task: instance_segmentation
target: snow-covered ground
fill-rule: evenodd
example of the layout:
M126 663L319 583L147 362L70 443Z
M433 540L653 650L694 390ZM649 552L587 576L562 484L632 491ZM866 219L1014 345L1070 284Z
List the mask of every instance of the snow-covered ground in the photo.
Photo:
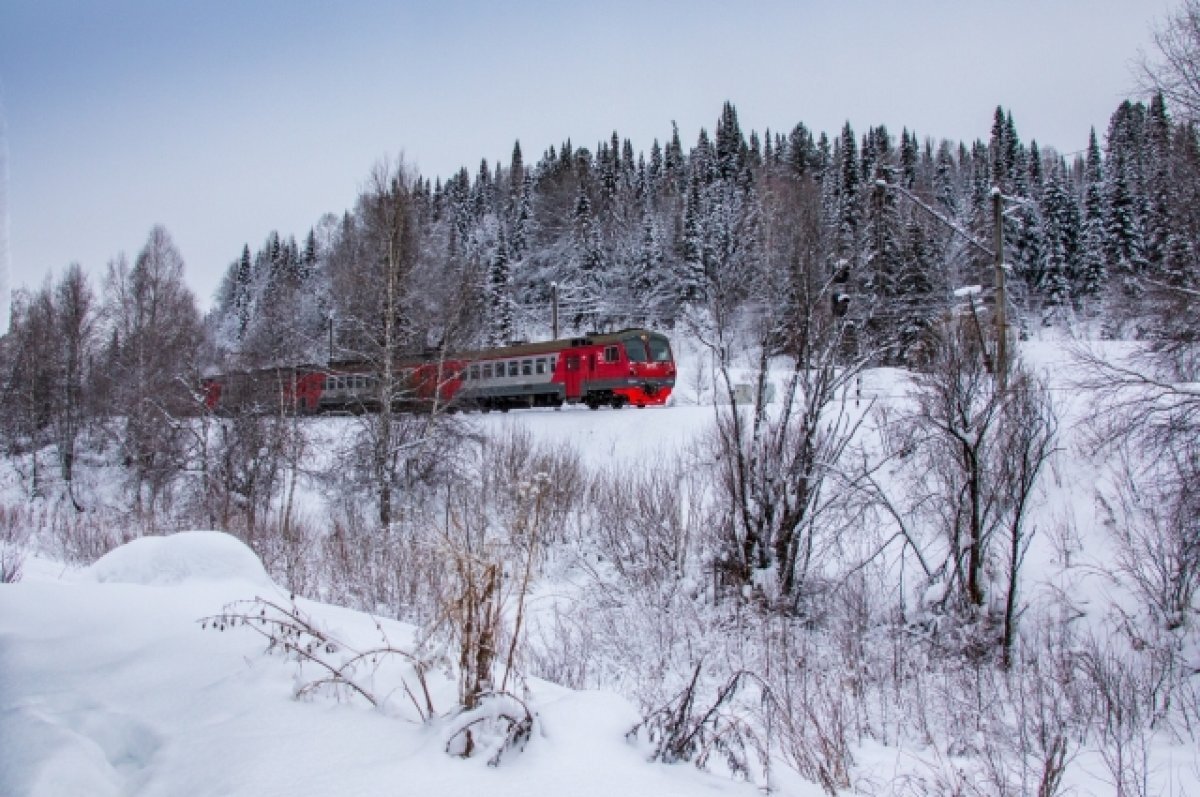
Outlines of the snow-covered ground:
M270 581L253 553L235 538L215 532L195 532L133 541L84 570L66 572L46 561L32 561L22 583L0 587L0 794L35 797L131 795L455 795L750 795L753 788L682 766L648 765L644 751L624 738L638 718L633 706L611 693L576 692L535 680L531 700L538 708L537 724L528 750L497 767L445 755L446 723L421 724L360 701L322 694L295 700L297 666L281 657L264 655L264 639L246 628L202 629L200 619L219 614L230 602L261 597L287 602L289 596ZM298 599L298 607L343 639L367 647L380 642L375 623L359 613ZM393 642L411 637L411 628L386 621L382 628ZM375 683L381 695L399 684ZM434 691L454 688L435 679Z
M241 625L218 630L203 622L238 602L262 598L291 606L291 595L271 581L257 557L241 542L219 532L192 532L134 540L81 569L39 555L28 558L21 582L0 585L0 795L324 795L328 794L515 795L751 795L757 787L683 765L650 764L646 745L625 735L640 720L636 706L611 692L580 691L530 678L526 698L538 716L526 749L489 768L482 757L460 759L444 752L456 719L452 710L422 723L407 702L403 668L382 666L363 675L380 705L328 688L298 699L295 693L318 674L277 653L267 654L264 637ZM1099 629L1113 605L1135 614L1124 591L1114 588L1111 551L1100 530L1094 494L1101 474L1070 449L1095 407L1072 384L1073 357L1060 341L1023 344L1024 361L1048 378L1063 432L1064 449L1039 491L1036 524L1041 528L1026 562L1022 595L1033 607L1071 608ZM672 407L591 411L581 408L469 416L477 431L494 437L521 428L542 443L570 443L595 470L678 461L704 435L714 416L711 387L705 387L703 358L692 357L682 374ZM855 785L867 793L892 793L891 781L904 772L956 772L957 763L919 739L902 748L868 740L856 749ZM352 648L365 649L387 642L411 647L416 628L296 596L295 607ZM1200 794L1200 758L1187 740L1162 734L1140 748L1150 759L1150 793ZM845 399L858 410L906 404L910 385L903 371L871 370ZM1109 767L1096 750L1075 749L1064 793L1105 794L1113 791ZM444 710L453 705L456 685L446 672L429 673L432 701ZM818 786L782 772L772 787L798 797L824 793ZM544 606L571 599L566 580L534 589ZM354 419L321 419L314 439L336 439ZM308 495L300 505L317 507L321 499ZM922 793L918 777L904 793Z

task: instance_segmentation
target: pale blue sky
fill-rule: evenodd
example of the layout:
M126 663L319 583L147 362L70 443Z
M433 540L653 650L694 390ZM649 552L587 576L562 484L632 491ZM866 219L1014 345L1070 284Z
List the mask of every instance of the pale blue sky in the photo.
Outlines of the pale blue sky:
M616 131L639 151L668 136L674 119L688 147L703 126L712 131L725 99L735 102L744 129L789 131L797 122L835 134L847 119L860 134L871 123L959 141L987 137L995 105L1011 109L1021 137L1068 153L1082 148L1092 124L1102 133L1111 112L1134 88L1128 63L1148 44L1151 25L1169 10L1169 0L768 0L729 2L455 2L164 0L0 0L0 130L7 129L12 286L33 285L77 260L99 281L107 261L123 250L133 257L156 222L166 225L186 260L189 281L206 307L226 267L247 242L255 249L272 229L301 237L324 212L348 209L374 163L399 154L430 178L508 158L518 138L528 163L567 138L590 148Z

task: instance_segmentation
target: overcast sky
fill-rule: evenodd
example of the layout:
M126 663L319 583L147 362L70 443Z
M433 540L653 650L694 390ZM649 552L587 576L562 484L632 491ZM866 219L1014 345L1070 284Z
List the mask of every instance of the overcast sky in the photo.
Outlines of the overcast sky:
M872 123L952 140L986 139L996 104L1011 109L1021 138L1068 153L1084 148L1090 126L1103 133L1110 113L1133 89L1130 64L1172 4L1167 0L796 0L577 3L565 0L386 2L381 0L0 0L0 138L0 159L7 150L8 185L0 187L0 214L7 196L10 286L35 286L77 261L99 282L107 262L121 251L134 258L155 223L165 224L184 257L189 282L206 308L226 268L247 242L255 250L272 229L301 238L322 214L349 208L374 163L401 154L425 176L444 178L465 165L475 174L481 158L507 162L517 139L528 163L566 139L589 148L615 131L641 151L668 137L674 119L688 148L703 126L712 132L725 99L734 102L744 131L788 131L798 122L833 134L848 120L860 135ZM0 271L6 243L0 219Z

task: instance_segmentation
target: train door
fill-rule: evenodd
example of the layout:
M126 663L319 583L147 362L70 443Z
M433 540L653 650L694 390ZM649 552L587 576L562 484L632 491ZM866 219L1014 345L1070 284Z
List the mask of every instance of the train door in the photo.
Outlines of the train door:
M569 401L575 401L580 399L582 394L582 385L584 378L585 357L578 353L566 353L563 357L565 399Z

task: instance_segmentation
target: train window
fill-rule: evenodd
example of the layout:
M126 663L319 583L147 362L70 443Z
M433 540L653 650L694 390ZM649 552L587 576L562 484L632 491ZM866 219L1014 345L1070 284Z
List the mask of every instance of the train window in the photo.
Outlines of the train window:
M521 374L525 376L532 375L533 371L533 360L526 359L521 362Z
M614 345L610 346L607 346L604 351L604 362L609 363L614 363L619 361L619 356L618 347Z
M535 360L535 374L541 375L546 373L546 358L539 358Z
M469 380L473 380L472 381L480 379L480 367L477 365L471 365L469 369Z
M654 362L668 362L672 359L667 339L659 337L650 337L648 341L651 358Z
M327 377L324 381L324 390L328 391L332 391L336 389L336 377Z
M553 355L550 359L549 367L551 372L555 372L557 365L557 357Z
M482 366L482 379L491 379L493 374L492 363L487 363Z
M631 338L624 341L624 343L628 357L631 362L646 362L648 358L646 348L642 339L638 338Z

